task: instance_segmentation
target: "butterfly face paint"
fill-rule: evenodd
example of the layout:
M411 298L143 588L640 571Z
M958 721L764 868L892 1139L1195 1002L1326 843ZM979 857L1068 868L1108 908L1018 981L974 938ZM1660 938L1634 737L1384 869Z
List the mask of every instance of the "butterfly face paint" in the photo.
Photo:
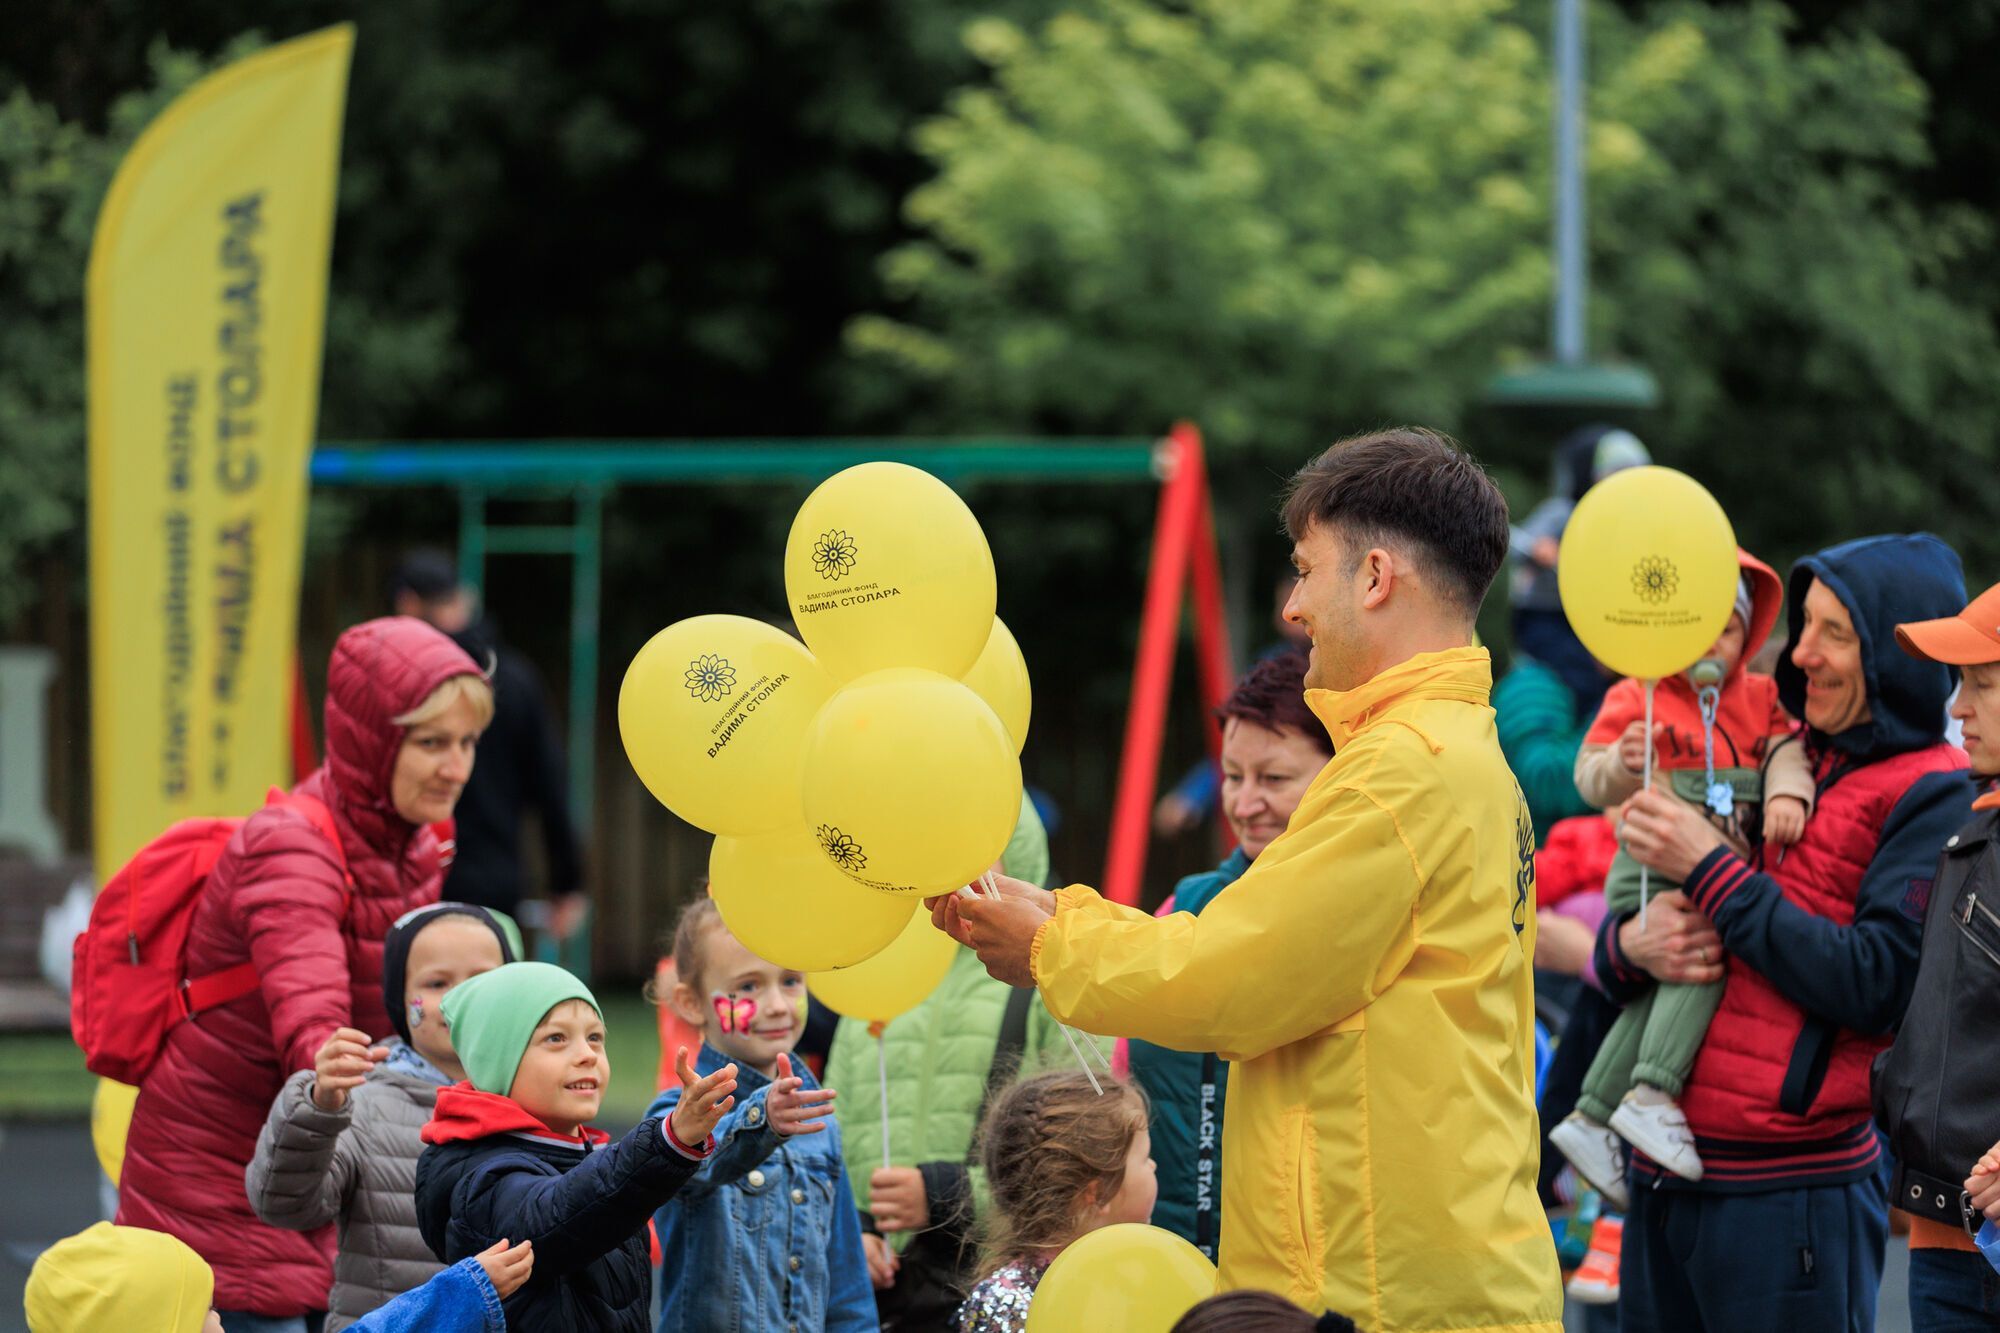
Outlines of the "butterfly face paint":
M720 993L712 993L711 1003L717 1015L721 1031L726 1034L748 1031L758 1011L758 1004L755 998L739 998Z

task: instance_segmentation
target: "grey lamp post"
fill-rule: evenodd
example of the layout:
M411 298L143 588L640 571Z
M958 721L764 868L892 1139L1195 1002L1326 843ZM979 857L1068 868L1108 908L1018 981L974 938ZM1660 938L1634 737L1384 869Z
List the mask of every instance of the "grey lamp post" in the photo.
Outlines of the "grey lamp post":
M1657 405L1658 383L1642 365L1591 362L1588 357L1586 319L1588 280L1586 228L1586 189L1583 164L1584 98L1584 0L1553 0L1555 98L1554 247L1556 278L1553 307L1552 361L1503 372L1488 383L1487 397L1495 405L1531 408L1640 409Z

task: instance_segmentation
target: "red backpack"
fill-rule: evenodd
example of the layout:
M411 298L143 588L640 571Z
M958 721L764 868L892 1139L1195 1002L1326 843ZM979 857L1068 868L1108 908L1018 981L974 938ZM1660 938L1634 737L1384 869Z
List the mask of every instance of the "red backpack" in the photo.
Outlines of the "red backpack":
M249 961L195 979L186 976L186 948L193 917L210 872L244 819L212 817L178 821L144 847L104 885L94 902L88 927L74 940L71 985L71 1029L92 1073L134 1086L143 1081L176 1023L250 994L260 986L255 964ZM319 800L273 788L265 806L285 805L310 821L330 842L351 894L352 880L331 811Z

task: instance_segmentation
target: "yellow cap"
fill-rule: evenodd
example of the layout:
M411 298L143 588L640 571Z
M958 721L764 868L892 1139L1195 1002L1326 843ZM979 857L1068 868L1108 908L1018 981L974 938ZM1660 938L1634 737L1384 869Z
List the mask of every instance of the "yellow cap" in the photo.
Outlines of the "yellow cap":
M163 1233L101 1222L48 1248L36 1261L28 1280L23 1301L30 1333L83 1333L87 1330L129 1330L133 1333L201 1333L211 1305L214 1282L211 1267L181 1240Z

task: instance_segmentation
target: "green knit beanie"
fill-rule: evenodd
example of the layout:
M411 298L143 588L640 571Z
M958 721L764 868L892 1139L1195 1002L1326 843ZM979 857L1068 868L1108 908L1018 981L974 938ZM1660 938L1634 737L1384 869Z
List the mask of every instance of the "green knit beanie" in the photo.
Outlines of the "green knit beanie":
M440 1006L458 1057L475 1089L507 1096L533 1032L554 1007L570 999L581 1000L602 1013L590 990L580 980L561 967L539 962L514 962L476 976L449 990Z

